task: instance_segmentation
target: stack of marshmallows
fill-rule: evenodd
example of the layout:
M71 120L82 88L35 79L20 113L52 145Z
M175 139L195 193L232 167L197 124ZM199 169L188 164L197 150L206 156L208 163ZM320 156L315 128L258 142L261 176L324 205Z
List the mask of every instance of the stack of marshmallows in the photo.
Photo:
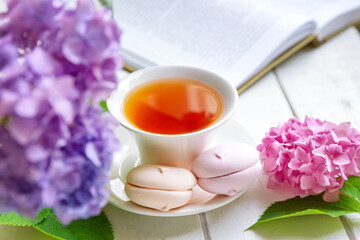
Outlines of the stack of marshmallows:
M211 193L233 196L245 189L256 179L261 171L261 166L257 151L249 145L242 143L228 143L213 147L203 152L194 160L191 171L183 168L160 165L146 164L133 168L129 173L127 177L127 182L125 186L125 192L131 201L139 205L155 209L162 211L166 211L186 205L190 201L193 191L191 189L197 185L204 190Z

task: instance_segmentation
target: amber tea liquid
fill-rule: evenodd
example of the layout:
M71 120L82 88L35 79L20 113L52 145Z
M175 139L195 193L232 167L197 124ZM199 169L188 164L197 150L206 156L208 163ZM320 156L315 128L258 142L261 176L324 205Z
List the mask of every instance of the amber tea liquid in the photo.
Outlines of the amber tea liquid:
M189 79L176 78L163 79L155 80L142 85L134 89L126 96L123 107L123 111L129 122L141 130L153 133L162 134L182 134L194 132L206 128L217 120L221 114L223 109L223 102L222 98L216 90L209 86L203 83Z

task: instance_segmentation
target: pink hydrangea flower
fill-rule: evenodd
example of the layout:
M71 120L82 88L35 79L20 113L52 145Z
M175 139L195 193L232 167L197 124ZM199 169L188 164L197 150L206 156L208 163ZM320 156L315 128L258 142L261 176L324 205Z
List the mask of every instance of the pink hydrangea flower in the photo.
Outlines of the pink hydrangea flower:
M327 121L306 117L303 123L293 117L281 126L271 128L257 148L260 153L260 158L263 164L263 169L268 178L267 188L277 188L284 185L290 185L297 196L304 197L319 194L325 191L324 200L333 201L337 199L336 194L341 187L348 176L360 176L360 133L355 129L351 127L350 123L342 123L338 125Z

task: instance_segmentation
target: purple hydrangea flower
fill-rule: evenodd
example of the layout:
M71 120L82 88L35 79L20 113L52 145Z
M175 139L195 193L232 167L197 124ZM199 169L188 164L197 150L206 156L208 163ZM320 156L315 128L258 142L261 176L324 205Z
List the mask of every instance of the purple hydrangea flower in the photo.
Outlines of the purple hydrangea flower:
M120 33L107 10L96 11L90 0L80 0L77 9L63 9L63 0L31 0L27 1L7 0L9 11L0 17L9 19L0 28L0 212L16 211L22 215L33 217L43 208L52 208L59 220L66 224L78 218L86 218L98 214L107 201L108 192L105 187L109 179L109 172L113 153L118 146L110 128L113 119L103 112L98 103L107 98L116 84L115 71L122 67L122 59L119 53L119 41Z
M62 9L63 5L62 1L36 0L6 0L9 10L3 17L9 19L2 27L0 36L7 34L11 35L18 46L24 50L32 48L38 44L39 36L45 31L57 24L56 16Z
M9 37L3 37L5 38L0 38L0 69L3 70L17 60L17 52L16 48L11 42L11 38Z
M69 128L69 136L57 142L57 146L51 154L51 165L48 170L47 179L42 186L43 190L43 199L48 205L53 207L55 214L65 223L69 223L72 219L85 218L99 214L101 207L106 204L108 193L104 187L108 182L110 166L111 166L112 153L116 147L115 140L111 131L103 127L103 124L108 124L104 121L99 121L99 112L94 109L90 108L85 116L77 116L74 121L75 124Z
M17 51L17 47L11 42L12 38L9 36L5 36L7 37L0 38L0 84L6 81L16 75L22 70L17 60L18 55ZM1 112L1 107L0 110Z

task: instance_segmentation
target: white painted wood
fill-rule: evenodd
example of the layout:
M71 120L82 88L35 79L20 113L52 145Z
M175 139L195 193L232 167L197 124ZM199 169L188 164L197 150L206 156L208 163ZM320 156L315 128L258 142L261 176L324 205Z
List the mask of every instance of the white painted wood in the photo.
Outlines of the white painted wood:
M298 116L302 119L307 115L339 123L345 121L350 121L360 127L360 38L359 33L355 28L351 28L318 48L308 48L298 53L290 59L280 66L276 68L276 72Z
M342 220L346 221L345 225L350 231L354 239L360 239L360 214L350 214L342 218L344 219Z
M203 235L199 215L180 217L172 217L168 218L160 217L153 217L140 215L124 211L111 205L109 205L104 209L113 226L115 233L115 239L170 239L203 239Z
M351 120L360 127L359 100L359 79L360 57L358 35L352 29L317 49L309 49L297 54L292 58L277 68L276 72L297 114L302 118L307 114L336 122ZM265 178L261 178L242 196L235 201L219 209L207 213L208 229L211 239L303 239L307 238L330 239L348 239L339 218L331 218L324 216L316 216L298 217L265 224L244 233L245 229L254 223L270 203L286 197L280 190L266 190ZM185 217L167 218L150 217L133 214L108 205L105 210L114 228L116 239L203 239L202 228L199 215ZM270 73L240 96L240 100L238 110L235 114L253 133L258 142L269 128L285 121L293 115L282 93L274 74ZM41 233L29 228L9 227L0 225L0 239L49 239ZM360 220L359 215L352 215L346 218L351 230L359 239L360 233ZM339 85L339 79L346 82ZM4 1L0 0L0 8Z
M255 182L249 190L235 201L221 208L212 211L206 214L208 225L208 229L211 239L304 239L308 238L331 239L347 239L346 233L339 218L331 218L324 216L310 216L299 218L287 219L261 225L252 230L244 231L254 223L268 206L273 202L283 200L291 196L281 189L275 190L266 189L266 178L263 176ZM238 118L252 131L259 144L269 128L285 121L292 116L291 110L283 94L274 74L271 72L240 96L238 110L234 116ZM301 225L301 231L298 230Z
M280 80L297 115L302 119L307 115L337 123L349 121L360 130L360 40L359 32L355 28L351 28L320 47L314 49L308 48L300 52L287 61L276 69L277 76ZM351 234L360 240L360 214L353 214L342 218L345 222L345 226Z
M258 82L240 95L237 110L233 116L238 119L247 126L259 143L260 143L262 138L265 136L265 132L268 132L270 127L276 126L293 116L291 110L279 86L274 74L271 72L265 76Z

